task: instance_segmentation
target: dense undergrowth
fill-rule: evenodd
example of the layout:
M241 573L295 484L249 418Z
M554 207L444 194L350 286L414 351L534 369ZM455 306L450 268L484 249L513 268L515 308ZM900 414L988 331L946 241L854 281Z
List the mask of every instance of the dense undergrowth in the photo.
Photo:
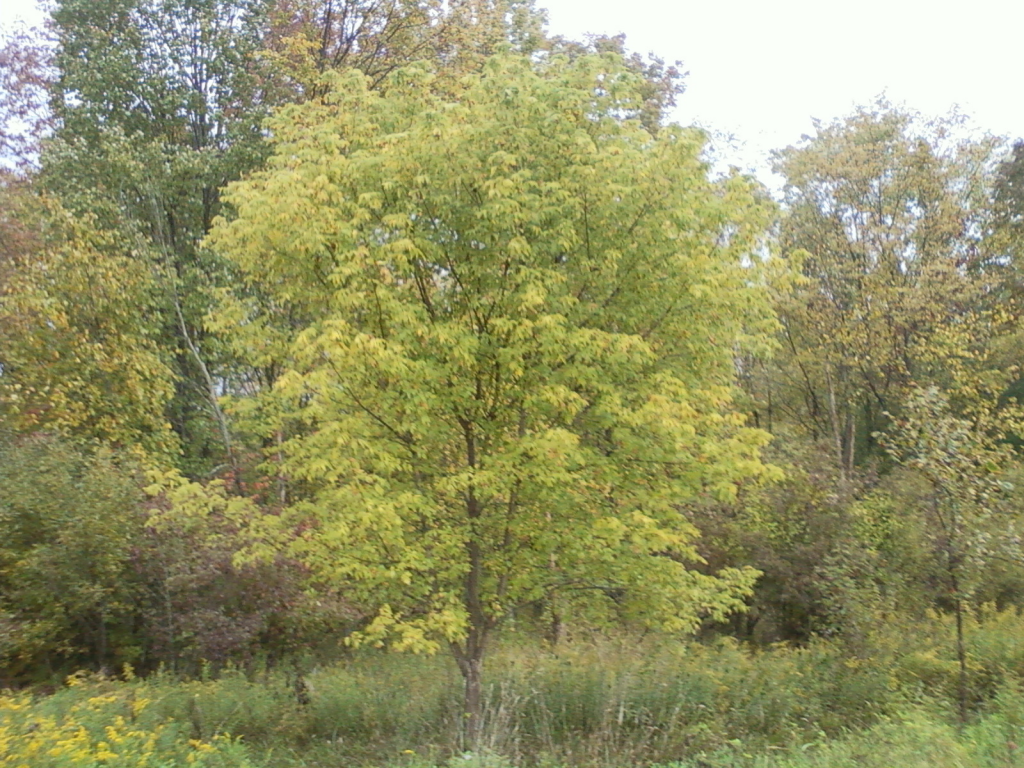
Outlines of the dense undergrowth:
M780 645L756 651L728 639L689 644L650 638L642 644L579 638L553 652L508 634L490 663L484 741L473 756L462 750L459 723L461 680L449 658L362 652L327 664L260 670L225 670L189 681L156 674L145 680L78 677L52 694L8 693L0 701L0 766L216 766L225 768L390 765L416 768L443 765L623 766L627 765L728 766L1024 766L1024 692L1024 619L1015 612L988 611L969 625L973 721L959 729L952 714L957 670L946 619L935 617L913 626L893 624L875 633L868 652L855 657L840 641L819 640L799 649Z

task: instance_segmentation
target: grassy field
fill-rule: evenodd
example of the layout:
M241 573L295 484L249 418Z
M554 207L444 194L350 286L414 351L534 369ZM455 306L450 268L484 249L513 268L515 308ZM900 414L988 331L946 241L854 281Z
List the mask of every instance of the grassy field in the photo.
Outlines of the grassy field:
M146 679L77 677L51 694L9 693L0 698L0 766L41 768L210 766L216 768L337 768L341 766L386 766L396 768L454 768L672 766L676 768L740 768L1024 766L1024 640L1024 621L1014 613L992 614L970 626L973 718L964 727L954 722L952 694L956 671L943 621L878 633L870 655L853 657L840 643L821 641L805 647L746 648L729 639L700 643L582 639L553 651L514 635L506 637L489 660L485 739L471 755L460 741L460 678L450 659L369 652L271 670L227 670L190 681L159 674Z

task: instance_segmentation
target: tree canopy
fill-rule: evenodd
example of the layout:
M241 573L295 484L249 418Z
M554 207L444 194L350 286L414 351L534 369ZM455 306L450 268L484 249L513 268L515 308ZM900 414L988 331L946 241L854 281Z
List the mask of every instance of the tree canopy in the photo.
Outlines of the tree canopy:
M667 628L692 630L703 617L738 609L757 574L748 569L727 569L714 576L692 570L694 530L678 503L699 494L731 495L735 482L771 474L757 456L767 437L731 410L733 353L763 340L772 325L766 293L751 258L771 212L742 177L711 183L701 159L702 134L669 126L655 137L621 114L641 103L640 79L614 56L551 60L537 70L524 58L494 57L454 100L434 93L424 69L402 69L375 92L357 72L341 76L325 101L284 109L270 124L275 150L267 169L227 188L226 199L237 214L216 225L207 243L281 303L299 303L310 319L294 338L276 392L291 402L285 416L305 426L284 445L286 473L305 493L282 520L307 530L293 546L316 569L374 607L374 618L354 638L424 651L449 642L467 680L467 712L479 714L479 666L489 633L516 607L552 598Z
M785 176L786 215L781 224L781 247L786 251L801 251L803 279L792 292L781 291L777 306L784 332L780 353L775 359L773 406L816 438L827 436L842 474L851 476L859 457L879 454L872 434L886 425L886 411L897 411L913 379L942 374L930 368L943 327L981 308L987 282L976 270L986 214L985 170L998 143L988 136L975 141L958 137L958 127L951 119L930 121L881 101L846 118L817 126L817 132L800 144L775 153L775 170Z

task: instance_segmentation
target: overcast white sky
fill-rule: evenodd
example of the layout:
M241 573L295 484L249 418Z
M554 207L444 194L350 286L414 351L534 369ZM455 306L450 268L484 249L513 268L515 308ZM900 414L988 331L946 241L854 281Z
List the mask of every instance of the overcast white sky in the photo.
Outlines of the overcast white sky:
M22 21L35 22L40 18L39 14L35 7L35 0L0 0L0 26L6 26L16 21Z
M1016 138L1024 136L1024 3L1019 0L853 0L703 0L699 2L668 2L656 0L542 0L549 10L552 31L569 34L626 32L631 49L653 52L669 60L679 59L690 74L675 117L682 123L696 122L731 133L747 144L746 156L753 162L768 149L789 145L811 130L811 117L829 119L846 114L884 92L894 101L931 115L943 114L956 104L982 129Z
M680 60L690 74L675 117L679 122L699 124L734 135L747 147L738 157L751 166L769 149L794 143L811 129L811 116L826 119L842 115L885 91L891 99L930 114L944 114L956 103L983 129L1017 138L1024 136L1024 3L1019 0L853 0L708 0L673 2L662 0L537 0L539 6L548 8L551 32L578 37L585 33L626 33L630 49L655 53L669 61ZM0 0L0 26L19 16L32 18L33 0Z

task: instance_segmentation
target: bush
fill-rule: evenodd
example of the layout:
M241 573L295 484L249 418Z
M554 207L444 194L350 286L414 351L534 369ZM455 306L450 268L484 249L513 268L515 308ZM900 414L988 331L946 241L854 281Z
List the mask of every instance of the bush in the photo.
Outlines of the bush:
M142 530L141 493L135 463L108 450L87 450L53 436L39 434L15 440L0 438L0 668L8 683L44 678L63 668L117 666L134 660L140 650L132 626L132 615L138 596L138 584L128 573L132 549Z
M247 768L251 765L241 744L226 734L217 734L206 740L190 739L178 722L153 717L150 700L138 694L145 692L137 687L99 683L82 683L81 678L72 678L73 687L49 698L35 699L28 695L0 694L0 764L41 768L164 768L170 766L194 766L198 768Z
M222 483L190 483L176 473L145 473L135 457L100 446L79 444L54 435L38 434L16 438L0 433L0 686L50 682L76 669L111 670L130 663L146 672L164 665L184 673L197 674L203 664L247 663L260 656L277 658L341 635L341 631L352 611L335 594L308 595L304 569L282 558L239 566L233 558L245 543L244 530L261 512L249 499L229 496Z

